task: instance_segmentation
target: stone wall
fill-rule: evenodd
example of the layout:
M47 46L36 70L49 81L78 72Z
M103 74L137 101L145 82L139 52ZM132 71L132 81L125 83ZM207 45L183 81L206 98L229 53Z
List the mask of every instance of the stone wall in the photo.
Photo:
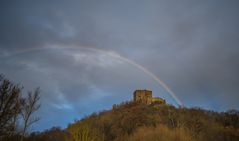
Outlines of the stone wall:
M166 101L163 99L159 97L153 97L152 99L152 103L157 104L166 104Z

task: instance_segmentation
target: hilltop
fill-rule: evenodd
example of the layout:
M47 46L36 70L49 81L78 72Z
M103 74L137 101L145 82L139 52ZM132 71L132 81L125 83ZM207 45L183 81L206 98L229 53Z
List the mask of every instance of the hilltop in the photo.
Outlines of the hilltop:
M205 110L198 108L177 108L171 105L165 104L153 104L149 105L137 102L125 102L114 106L111 110L94 113L87 117L76 121L63 130L59 128L53 128L41 133L32 133L25 141L42 141L40 140L49 141L176 141L218 141L239 141L239 112L235 110L221 113Z

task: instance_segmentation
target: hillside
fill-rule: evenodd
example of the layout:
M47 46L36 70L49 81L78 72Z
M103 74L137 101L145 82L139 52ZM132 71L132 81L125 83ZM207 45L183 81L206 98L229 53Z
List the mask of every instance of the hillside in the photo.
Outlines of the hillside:
M164 104L158 105L147 105L134 102L125 102L121 104L113 106L112 110L104 111L98 113L94 113L89 116L70 124L66 129L62 130L59 128L55 128L39 133L33 133L24 141L97 141L215 141L239 141L239 112L235 110L221 113L205 110L198 108L177 108L171 105Z

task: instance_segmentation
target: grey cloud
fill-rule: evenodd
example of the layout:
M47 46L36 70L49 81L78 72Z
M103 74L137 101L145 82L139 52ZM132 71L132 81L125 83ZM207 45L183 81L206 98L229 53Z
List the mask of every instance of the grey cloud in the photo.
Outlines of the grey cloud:
M27 91L40 86L42 90L42 97L41 101L43 106L40 112L44 119L45 115L54 117L56 116L54 111L62 112L68 110L72 115L70 119L76 118L94 111L95 107L90 106L92 102L101 105L97 107L100 110L111 107L112 104L131 99L131 95L127 95L130 93L136 88L144 86L150 86L152 83L150 78L134 67L126 63L106 55L106 54L97 52L87 51L83 49L75 50L61 49L51 50L46 51L42 50L26 52L13 57L13 56L2 58L1 63L2 68L0 70L2 73L6 74L6 77L22 84ZM102 99L104 102L107 98L111 98L111 100L102 104ZM42 123L44 125L47 120L43 120ZM75 55L80 56L76 60ZM48 125L54 124L52 123Z
M131 98L130 92L137 88L149 88L153 90L155 95L164 97L172 104L172 98L151 78L136 68L124 62L98 52L94 52L82 49L75 50L63 48L58 50L47 48L53 46L58 47L85 46L114 51L138 63L147 68L169 85L186 106L201 106L209 109L224 110L231 108L238 108L238 90L239 78L237 73L239 64L239 30L238 9L239 5L238 1L194 1L188 0L180 1L153 1L137 0L133 1L87 1L67 2L63 1L19 2L3 2L0 6L0 72L5 74L8 78L20 83L29 89L39 86L43 89L42 101L45 105L41 111L42 115L51 113L66 112L71 115L64 123L80 116L105 108L110 108L112 104ZM16 50L36 48L44 48L18 54ZM46 128L48 121L42 120L42 127ZM49 104L51 107L49 113L44 111ZM88 103L93 103L100 106L94 107ZM75 55L79 55L77 60ZM6 59L6 55L11 55ZM56 116L52 115L52 120ZM106 99L110 100L105 103Z

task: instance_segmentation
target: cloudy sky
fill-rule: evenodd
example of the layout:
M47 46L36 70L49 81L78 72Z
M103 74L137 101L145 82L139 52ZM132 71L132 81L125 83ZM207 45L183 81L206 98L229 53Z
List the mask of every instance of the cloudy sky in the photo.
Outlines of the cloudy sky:
M221 111L234 108L239 110L239 26L239 2L235 0L199 0L122 0L118 1L114 0L44 1L0 1L0 72L7 78L24 86L24 93L37 87L41 87L41 109L37 114L42 118L31 130L41 130L55 126L66 127L68 123L92 113L111 108L113 104L132 99L132 94L135 89L151 89L155 95L166 99L168 103L176 105L176 101L163 86L158 83L150 74L154 75L169 87L186 107L201 107L212 110Z

